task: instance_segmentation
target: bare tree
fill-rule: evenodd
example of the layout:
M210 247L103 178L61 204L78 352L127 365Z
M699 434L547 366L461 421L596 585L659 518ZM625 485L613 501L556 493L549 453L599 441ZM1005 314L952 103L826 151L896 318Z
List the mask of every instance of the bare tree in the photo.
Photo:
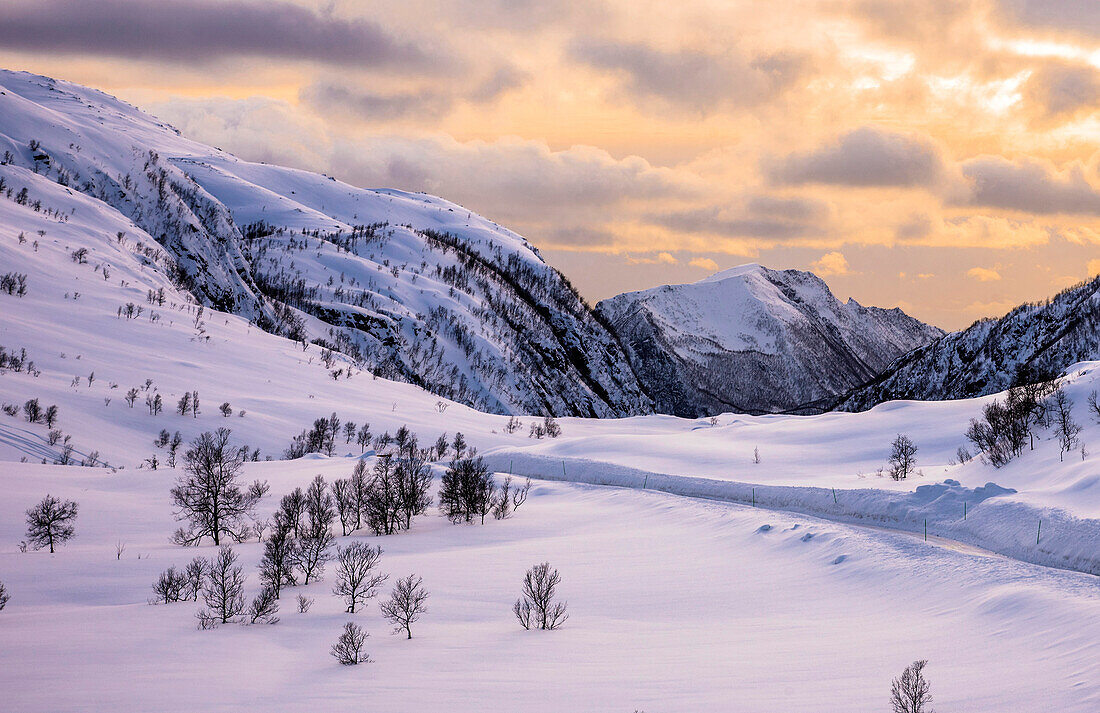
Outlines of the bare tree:
M0 582L0 610L4 609L10 598L5 586L1 580Z
M151 587L155 596L154 603L169 603L181 601L185 596L187 589L187 580L185 574L177 570L175 566L170 566L167 570L163 571Z
M562 432L561 427L553 417L548 415L549 416L544 417L543 426L543 430L546 435L551 438L556 438L560 436Z
M323 573L325 564L331 559L330 551L335 539L331 529L331 524L335 517L335 504L322 476L317 475L307 490L305 496L306 525L295 552L295 560L304 575L304 584L308 585L311 579L320 578Z
M300 593L297 598L297 604L298 612L303 614L308 612L314 602L314 599L305 596Z
M343 665L356 665L360 663L370 663L370 658L362 651L368 634L351 621L345 625L343 632L331 648L332 655Z
M431 471L428 465L429 459L428 449L419 449L415 436L412 436L408 442L401 448L395 470L397 485L399 509L404 519L403 525L406 530L410 528L412 519L415 515L422 514L431 503L430 488L432 481Z
M360 427L356 438L357 444L361 446L361 453L365 451L366 446L370 444L371 436L370 427L369 429L369 424L364 424Z
M29 399L24 403L23 410L25 416L28 422L33 423L39 422L43 416L43 412L38 399Z
M439 495L439 508L453 522L470 522L477 516L484 524L484 516L492 509L496 491L495 483L482 458L470 451L466 457L453 460L442 477Z
M525 502L529 494L532 483L530 477L526 477L524 487L513 490L512 495L512 510L515 511Z
M422 578L413 574L397 580L389 599L380 603L380 610L383 616L394 625L394 634L403 631L407 634L407 639L411 639L411 624L419 620L420 616L428 611L425 604L430 592L422 587Z
M1054 393L1051 402L1054 430L1060 446L1060 461L1064 459L1065 454L1079 445L1079 437L1082 427L1072 419L1072 413L1073 403L1060 387Z
M332 558L331 549L335 539L331 529L320 531L309 531L299 539L294 554L294 562L304 577L303 583L308 585L311 580L318 580L322 577L326 563Z
M186 583L184 598L194 601L198 601L198 598L203 588L204 581L210 572L210 561L203 557L195 557L186 567L184 571L184 575Z
M1092 412L1092 416L1098 420L1100 420L1100 403L1098 403L1098 395L1096 390L1092 390L1089 395L1087 401L1088 408Z
M239 450L229 446L229 429L219 428L215 433L205 432L195 439L185 454L185 475L179 479L171 491L172 500L177 509L176 520L188 520L189 529L180 528L173 536L173 542L184 545L198 544L203 537L211 537L216 545L220 545L225 536L239 543L248 537L250 530L246 520L252 513L258 499L255 494L242 489L238 480L243 460Z
M892 680L891 699L893 713L931 713L929 707L932 702L932 696L930 692L930 684L924 676L923 671L927 664L927 660L917 660L905 669L900 677Z
M27 531L27 540L36 550L48 546L51 553L55 552L55 545L63 544L74 536L74 527L73 522L77 516L78 506L75 501L65 501L48 495L34 507L26 511Z
M244 613L245 607L243 595L244 582L246 578L241 567L237 563L238 558L229 545L222 545L217 556L210 561L209 575L206 579L203 589L204 600L209 610L209 614L222 623L226 623Z
M279 607L277 593L270 587L264 587L261 591L253 600L248 609L247 615L251 624L261 623L276 624L279 620L277 614Z
M400 523L400 505L396 471L392 457L380 457L376 462L365 495L362 512L368 527L377 535L390 535L397 531Z
M346 536L355 529L356 522L358 518L358 509L351 479L336 479L331 486L343 535Z
M281 498L277 515L281 515L294 537L298 537L305 529L304 517L305 507L305 495L301 488L296 488Z
M512 479L511 475L506 475L492 504L492 512L495 519L500 520L505 519L510 516L513 508L511 499L512 493Z
M525 629L537 629L550 630L558 628L567 620L567 603L554 601L557 587L560 582L560 575L557 569L552 569L548 561L534 566L527 571L524 578L522 595L514 604L513 611L517 618Z
M362 528L370 483L370 479L367 474L366 461L361 459L356 461L350 481L351 496L353 500L354 510L354 524L353 531Z
M336 557L337 565L336 573L337 579L333 593L343 598L347 605L346 613L355 613L357 607L361 607L378 593L378 589L386 580L388 576L375 571L383 552L381 547L355 541L344 548L338 548Z
M297 583L294 565L297 559L297 543L292 536L292 531L281 512L277 512L274 517L272 532L264 544L264 551L259 565L261 582L264 586L273 590L276 597L279 598L282 586L293 586Z
M898 433L892 444L891 453L889 460L891 477L895 480L906 479L915 466L918 448L908 436Z

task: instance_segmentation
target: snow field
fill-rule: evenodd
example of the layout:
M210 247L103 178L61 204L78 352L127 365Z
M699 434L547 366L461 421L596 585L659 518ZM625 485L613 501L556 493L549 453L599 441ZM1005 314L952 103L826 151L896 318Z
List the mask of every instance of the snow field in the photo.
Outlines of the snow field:
M418 519L408 534L372 539L385 549L381 567L393 577L416 571L433 595L411 642L390 634L373 601L363 614L347 615L332 593L332 566L322 582L284 592L279 624L196 630L193 603L149 606L150 586L160 570L215 550L169 546L171 474L12 464L4 467L6 494L0 506L0 543L21 538L22 510L47 492L81 502L76 538L56 554L0 549L0 575L13 593L0 629L0 674L11 710L303 710L530 710L772 711L780 700L788 710L884 710L890 678L914 658L927 657L938 709L957 711L1030 710L1089 711L1100 702L1100 657L1096 656L1098 594L1093 577L963 554L897 535L872 533L811 518L625 490L540 482L514 518L481 526L455 526L433 513ZM525 568L544 559L559 568L571 618L556 632L525 632L509 612ZM263 507L319 472L329 480L348 474L354 460L339 458L249 465L244 478L265 477L274 486ZM346 669L328 655L328 648L349 618L370 631L367 648L375 663ZM236 545L248 576L248 598L258 590L259 544ZM300 592L317 600L309 614L297 614L293 598ZM117 541L127 544L121 560L114 559Z

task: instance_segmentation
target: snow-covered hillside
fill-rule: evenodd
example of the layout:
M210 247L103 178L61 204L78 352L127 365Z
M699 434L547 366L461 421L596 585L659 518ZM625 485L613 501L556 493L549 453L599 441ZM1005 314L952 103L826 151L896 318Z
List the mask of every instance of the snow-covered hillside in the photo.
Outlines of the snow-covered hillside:
M851 411L863 410L885 401L898 399L940 400L965 398L999 392L1019 383L1030 383L1061 372L1077 362L1100 359L1100 277L1068 289L1044 302L1021 305L999 319L983 319L961 331L948 334L905 355L867 384L853 390L842 398L836 408Z
M321 175L248 162L179 136L174 129L101 92L40 76L6 71L0 73L0 149L12 198L25 187L29 192L27 204L66 221L80 221L86 212L101 210L85 202L79 215L69 194L83 194L127 224L129 240L163 248L162 275L195 296L199 304L238 314L264 330L330 348L347 355L357 369L419 385L448 398L489 411L614 416L648 412L652 407L618 346L565 278L546 264L523 238L447 201L425 195L359 189ZM59 197L43 184L49 181L69 190ZM17 212L7 227L25 231Z
M793 270L775 271L756 265L745 265L718 273L693 284L664 286L620 295L597 304L597 312L618 336L640 380L656 402L658 412L692 417L732 410L742 412L771 412L811 406L868 380L898 356L941 335L942 331L909 317L899 309L886 310L837 300L823 281L811 273Z

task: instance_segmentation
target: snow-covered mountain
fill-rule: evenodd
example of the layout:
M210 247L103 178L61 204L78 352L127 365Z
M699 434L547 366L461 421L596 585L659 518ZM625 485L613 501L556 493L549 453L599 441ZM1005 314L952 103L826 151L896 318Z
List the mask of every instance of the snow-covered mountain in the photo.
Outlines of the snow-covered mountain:
M486 411L589 416L618 416L652 411L652 403L639 385L621 349L566 279L543 261L526 239L456 205L436 197L390 190L363 190L318 174L245 161L183 137L175 129L102 92L27 73L0 71L0 174L6 182L3 196L59 223L78 221L101 206L123 227L109 234L89 234L86 247L100 262L122 246L139 247L158 274L143 285L154 290L168 282L203 305L239 315L265 330L345 355L325 358L334 373L347 366L422 386L432 392Z
M941 400L965 398L996 393L1018 383L1027 383L1058 374L1076 362L1100 359L1100 281L1099 277L1066 290L1045 302L1023 304L1001 318L980 320L964 330L948 334L903 356L869 383L846 394L836 407L841 410L862 411L884 401L900 399Z
M823 280L813 274L795 270L776 271L752 263L720 272L696 283L664 286L620 295L597 304L596 312L617 335L646 390L655 400L659 412L691 417L729 410L744 412L773 412L814 405L870 379L897 357L940 336L942 331L906 315L902 310L865 307L850 299L845 304L835 298Z

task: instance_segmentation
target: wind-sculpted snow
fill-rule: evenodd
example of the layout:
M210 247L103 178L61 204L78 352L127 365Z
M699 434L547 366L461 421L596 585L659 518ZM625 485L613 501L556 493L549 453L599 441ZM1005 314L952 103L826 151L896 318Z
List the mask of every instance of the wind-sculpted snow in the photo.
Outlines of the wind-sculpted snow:
M174 129L109 96L76 85L24 73L0 71L0 152L7 152L4 162L101 202L162 247L170 259L164 274L203 305L238 314L264 330L341 353L339 361L389 379L414 383L438 395L488 411L607 417L651 412L652 407L619 346L564 277L546 264L525 239L444 199L392 190L364 190L315 173L247 162L180 136ZM68 220L75 216L64 200L54 206Z
M617 296L599 303L596 310L617 334L647 392L656 400L658 412L692 417L728 411L756 413L814 407L856 385L869 380L896 357L941 335L942 331L911 318L898 309L887 310L838 301L818 276L794 270L775 271L754 264L723 271L694 284L665 286Z
M997 499L1018 491L991 483L970 489L953 480L919 486L907 493L872 488L844 489L766 485L657 473L595 460L558 458L503 449L488 454L485 459L492 469L515 476L658 491L686 497L703 498L810 515L834 521L895 529L946 538L1026 562L1100 575L1100 519L1079 518L1059 508L1044 508L1017 501Z
M1066 290L1046 302L1021 305L1000 319L981 320L964 330L948 334L903 356L869 383L846 394L837 405L839 410L862 411L884 401L901 399L942 400L966 398L999 392L1019 383L1029 383L1060 374L1074 363L1100 359L1100 277Z

